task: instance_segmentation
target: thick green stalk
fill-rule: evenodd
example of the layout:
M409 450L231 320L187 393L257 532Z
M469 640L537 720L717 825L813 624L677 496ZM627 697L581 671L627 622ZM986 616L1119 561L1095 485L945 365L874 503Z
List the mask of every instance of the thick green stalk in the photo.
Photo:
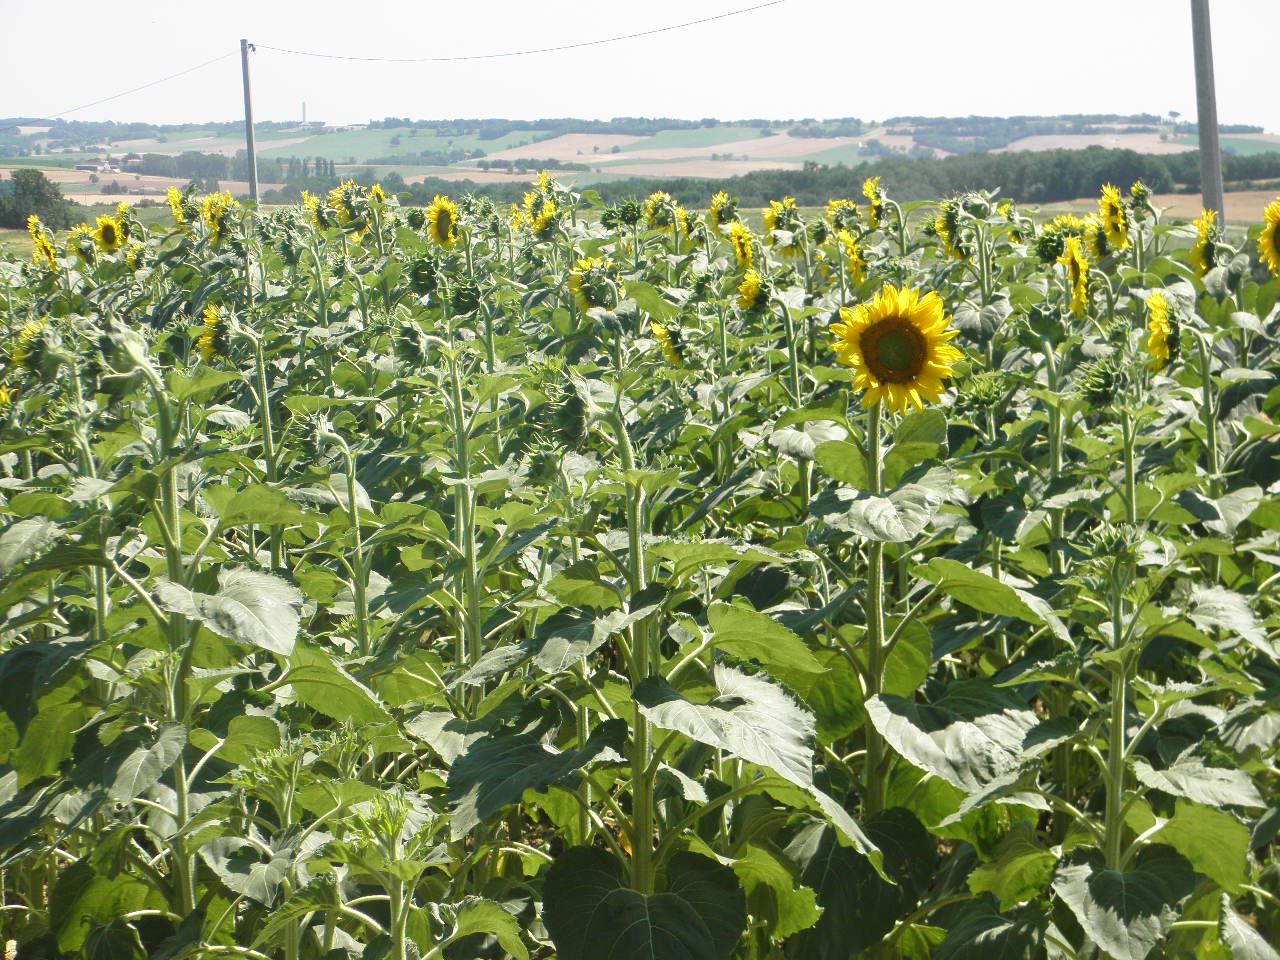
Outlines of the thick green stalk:
M372 652L369 631L369 616L367 596L368 574L365 560L356 487L356 458L344 444L346 464L346 491L348 503L348 512L353 542L353 592L358 644L362 656L369 656Z
M1049 422L1048 426L1050 454L1050 487L1054 486L1061 473L1063 444L1063 425L1060 407L1055 403L1048 411ZM1060 546L1064 536L1063 509L1050 510L1050 522L1051 540L1049 547L1052 572L1056 575L1063 574L1063 560ZM1059 387L1056 352L1052 343L1046 338L1043 342L1043 349L1046 360L1047 385L1050 392L1057 395Z
M1216 399L1214 393L1211 351L1206 337L1200 334L1196 339L1199 357L1202 394L1201 417L1205 438L1206 467L1209 497L1213 499L1219 495L1221 466L1218 444ZM1208 573L1211 582L1216 583L1220 577L1221 566L1220 557L1215 554L1208 558Z
M273 427L270 409L265 357L261 339L255 335L254 339L256 386L258 397L259 415L263 438L263 453L267 480L273 484L278 480L278 468ZM282 565L282 529L278 526L274 526L270 534L270 551L272 570L279 570Z
M1115 666L1112 678L1109 730L1108 759L1108 780L1106 787L1105 831L1104 852L1107 865L1114 869L1119 869L1121 863L1123 830L1124 826L1122 815L1125 781L1125 755L1126 675L1124 667Z
M866 698L877 696L882 692L884 664L886 654L883 600L884 588L884 543L872 540L867 546L868 563L865 604L867 650ZM871 816L884 809L886 767L885 746L881 735L868 721L864 727L866 734L866 754L864 778L864 815ZM877 402L870 410L866 431L865 447L868 491L873 497L882 494L882 459L881 454L882 402Z
M1135 524L1137 519L1135 463L1135 440L1134 427L1131 415L1126 407L1122 407L1121 414L1122 437L1124 460L1125 488L1124 494L1126 521L1131 524Z

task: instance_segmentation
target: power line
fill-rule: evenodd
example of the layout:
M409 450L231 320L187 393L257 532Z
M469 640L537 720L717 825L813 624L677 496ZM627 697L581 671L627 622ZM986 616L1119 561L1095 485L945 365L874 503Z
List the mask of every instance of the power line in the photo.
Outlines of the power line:
M125 91L51 115L48 119L54 119L117 99L183 76L236 55L234 52L225 54L178 72Z
M663 33L737 16L781 4L787 0L770 0L757 5L690 21L617 36L541 48L473 55L438 57L389 58L385 57L365 57L311 52L278 47L260 43L255 44L255 48L288 54L335 60L400 63L471 61L515 57L562 51L605 44Z

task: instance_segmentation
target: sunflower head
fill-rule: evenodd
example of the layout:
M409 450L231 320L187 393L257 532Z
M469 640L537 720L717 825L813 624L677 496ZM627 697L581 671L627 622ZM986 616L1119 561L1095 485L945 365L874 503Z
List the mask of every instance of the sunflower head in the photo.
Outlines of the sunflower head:
M865 280L867 265L863 251L857 238L848 229L842 229L836 234L846 260L849 277L854 285L860 284Z
M196 344L198 351L205 362L212 362L215 358L226 355L229 342L228 325L215 306L206 306L202 316L202 333Z
M1113 252L1109 234L1100 216L1095 215L1088 218L1084 235L1084 241L1090 257L1096 261L1101 261Z
M68 235L68 248L74 251L85 264L95 263L97 246L94 231L85 224L79 224L72 227Z
M707 222L712 229L719 232L721 227L738 221L739 216L737 199L730 197L725 191L720 191L712 197L707 216Z
M862 191L864 197L868 200L869 204L867 219L868 227L873 230L879 228L883 219L885 204L885 195L881 187L881 177L877 175L866 179L863 184Z
M1151 203L1152 190L1139 178L1130 187L1130 195L1132 203L1132 213L1135 221L1142 222L1149 216L1154 215L1154 209Z
M96 227L92 232L95 243L103 252L112 253L121 247L125 240L125 232L120 222L113 217L99 216L96 222Z
M842 230L851 232L859 226L860 216L858 206L850 199L828 199L825 210L825 219L837 233Z
M677 206L671 195L663 191L656 191L646 199L644 211L645 221L650 228L662 230L673 229L677 223Z
M1033 245L1036 255L1040 262L1046 265L1054 263L1065 252L1065 238L1061 233L1047 229L1035 238Z
M1118 362L1111 355L1094 361L1085 366L1080 375L1076 385L1076 390L1079 396L1094 407L1105 407L1111 404L1120 388L1123 380L1123 372Z
M749 228L743 223L736 221L730 227L729 238L733 246L738 267L746 270L752 266L754 259L754 239Z
M964 242L962 234L962 218L963 204L959 198L951 198L940 203L939 213L934 219L932 225L935 233L940 240L947 254L954 259L961 260L967 259L970 252Z
M591 257L578 260L569 277L569 287L580 309L585 313L593 308L612 309L616 308L624 290L618 285L615 267L601 258Z
M1129 211L1120 194L1118 188L1111 184L1105 184L1099 202L1099 218L1108 243L1117 250L1123 250L1129 247L1130 216Z
M1220 247L1221 231L1216 222L1218 211L1203 208L1201 217L1194 221L1197 232L1197 241L1191 251L1191 260L1198 277L1202 277L1217 265L1220 258L1221 251Z
M871 302L840 309L841 321L830 326L837 339L832 347L839 362L855 369L854 388L864 392L863 407L869 408L883 401L888 407L901 413L910 405L922 410L924 402L938 403L945 389L944 380L952 377L952 366L964 357L961 351L949 343L959 332L950 327L941 298L934 291L924 295L917 289L885 285Z
M0 383L0 412L2 412L11 406L18 392L16 388L12 388L5 384Z
M1177 360L1180 350L1180 328L1177 316L1170 311L1168 302L1163 293L1156 291L1147 298L1148 332L1147 348L1152 357L1151 368L1160 371Z
M446 196L436 195L426 211L425 217L429 235L435 244L444 249L452 249L458 239L457 229L459 205Z
M228 191L218 193L206 195L200 202L200 215L208 229L211 243L217 247L228 236L233 211L241 207Z
M49 318L28 319L17 335L12 355L13 363L19 368L31 373L37 373L42 369L47 352L45 333Z
M986 370L968 377L960 387L958 401L965 407L976 410L984 410L996 406L1003 398L1008 387L1007 379L998 371Z
M635 227L640 221L644 215L644 208L640 201L632 198L620 202L617 208L619 222L628 227Z
M655 321L650 321L650 327L663 355L669 364L674 367L681 367L683 363L683 345L678 329L674 327L669 327Z
M738 288L739 293L738 304L745 311L755 311L763 309L767 304L772 292L771 285L768 280L754 270L747 270Z
M31 214L27 221L27 229L32 241L33 247L32 259L46 269L55 272L60 269L57 259L56 249L37 215Z
M385 204L387 200L386 194L380 184L375 183L368 189L368 195L370 199L380 204Z
M1280 197L1276 197L1264 210L1262 230L1258 240L1259 261L1264 264L1273 276L1280 277Z
M1089 262L1083 250L1080 237L1072 235L1066 238L1062 255L1056 261L1064 267L1070 284L1072 298L1071 303L1072 311L1078 316L1083 316L1089 304Z

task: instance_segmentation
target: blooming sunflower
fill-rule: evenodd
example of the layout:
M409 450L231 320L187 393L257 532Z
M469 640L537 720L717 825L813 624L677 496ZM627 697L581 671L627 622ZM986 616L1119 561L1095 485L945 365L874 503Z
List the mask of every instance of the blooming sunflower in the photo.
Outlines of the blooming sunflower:
M537 213L530 216L531 229L535 237L541 240L548 239L551 235L557 223L559 210L556 200L543 196L541 200Z
M4 384L0 383L0 412L11 405L18 392L16 388L11 388Z
M1149 336L1147 343L1147 348L1153 359L1151 365L1154 370L1162 370L1171 362L1177 359L1179 348L1178 325L1176 318L1171 317L1168 303L1162 292L1155 292L1148 297L1147 302Z
M48 270L56 272L59 268L56 251L38 216L32 213L27 219L27 230L31 237L33 245L32 259L37 263L42 263Z
M96 242L93 231L85 224L79 224L72 227L68 235L68 248L74 250L83 262L87 264L93 263L95 258Z
M656 191L647 198L645 205L645 220L649 227L656 229L665 230L675 228L677 221L676 204L671 195L663 191Z
M842 229L836 234L846 257L850 279L853 284L860 284L865 280L867 264L860 245L852 233L846 229Z
M601 258L590 257L578 260L569 277L569 287L579 307L584 313L593 308L615 309L624 291L615 281L611 264Z
M1123 250L1129 247L1129 214L1118 190L1113 184L1105 184L1102 189L1102 194L1099 200L1099 215L1106 238L1111 247L1117 250Z
M885 285L871 302L840 309L841 322L832 324L831 331L838 338L832 347L839 362L856 370L853 388L864 391L863 408L870 408L880 402L902 414L910 404L922 410L924 402L937 403L945 389L944 380L952 376L951 367L964 357L960 350L949 343L959 332L950 328L942 300L933 292L924 295L917 289Z
M114 218L106 216L98 216L96 223L96 227L93 231L94 241L101 250L107 253L115 252L125 241L125 232L120 222Z
M712 197L710 207L707 214L707 221L713 230L720 231L721 227L738 221L738 207L737 200L730 197L725 191L720 191Z
M17 335L12 358L15 366L33 373L40 367L44 349L44 330L48 323L48 318L28 319Z
M203 334L197 341L196 346L205 362L210 362L218 356L225 354L228 343L228 335L226 325L215 307L207 306L202 317Z
M385 203L387 199L386 195L380 184L374 183L369 189L369 197L380 203Z
M650 327L666 360L674 367L681 367L683 363L679 333L675 330L655 321L650 321Z
M170 187L167 192L166 199L171 211L172 216L176 224L180 225L184 225L187 220L186 211L184 207L182 191L175 187Z
M850 231L857 222L860 216L858 207L854 202L848 199L828 199L825 210L825 218L837 233L842 230Z
M435 195L427 210L426 216L429 235L436 244L445 250L450 249L456 244L458 237L456 230L459 206L446 196Z
M1100 261L1109 255L1113 249L1110 242L1110 236L1101 217L1096 214L1087 218L1084 236L1089 255L1096 261Z
M1278 197L1265 208L1263 228L1258 240L1259 261L1266 265L1270 272L1275 276L1280 277L1280 197Z
M1202 216L1193 222L1199 236L1191 251L1191 260L1198 277L1202 277L1217 265L1219 249L1218 242L1220 235L1216 222L1217 210L1202 209Z
M735 221L730 227L730 240L734 248L736 258L739 268L747 269L751 267L754 259L754 242L750 230L743 223Z
M767 302L769 290L767 282L755 270L748 270L738 288L739 292L738 306L747 311L759 309Z
M869 207L867 220L870 230L878 229L883 218L885 197L880 185L881 176L873 176L865 180L862 189L863 194L869 202Z
M226 236L229 216L233 210L238 209L240 205L227 190L219 193L206 195L200 202L200 209L201 217L208 228L211 242L217 247Z
M784 256L798 256L801 252L800 235L803 225L794 197L784 197L782 201L770 201L770 206L762 210L763 227L768 239L769 245L780 249ZM780 240L775 231L791 234L790 241Z
M1082 249L1080 237L1072 235L1067 238L1063 254L1057 258L1057 262L1065 267L1071 286L1071 308L1077 316L1083 315L1089 303L1089 262Z

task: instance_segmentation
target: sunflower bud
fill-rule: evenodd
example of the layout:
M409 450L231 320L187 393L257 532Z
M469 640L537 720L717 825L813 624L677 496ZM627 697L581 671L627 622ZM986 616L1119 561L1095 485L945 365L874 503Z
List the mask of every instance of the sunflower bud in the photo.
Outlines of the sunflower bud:
M1113 357L1109 356L1092 362L1083 369L1077 384L1077 394L1092 406L1100 408L1109 406L1114 400L1122 382L1122 370Z

